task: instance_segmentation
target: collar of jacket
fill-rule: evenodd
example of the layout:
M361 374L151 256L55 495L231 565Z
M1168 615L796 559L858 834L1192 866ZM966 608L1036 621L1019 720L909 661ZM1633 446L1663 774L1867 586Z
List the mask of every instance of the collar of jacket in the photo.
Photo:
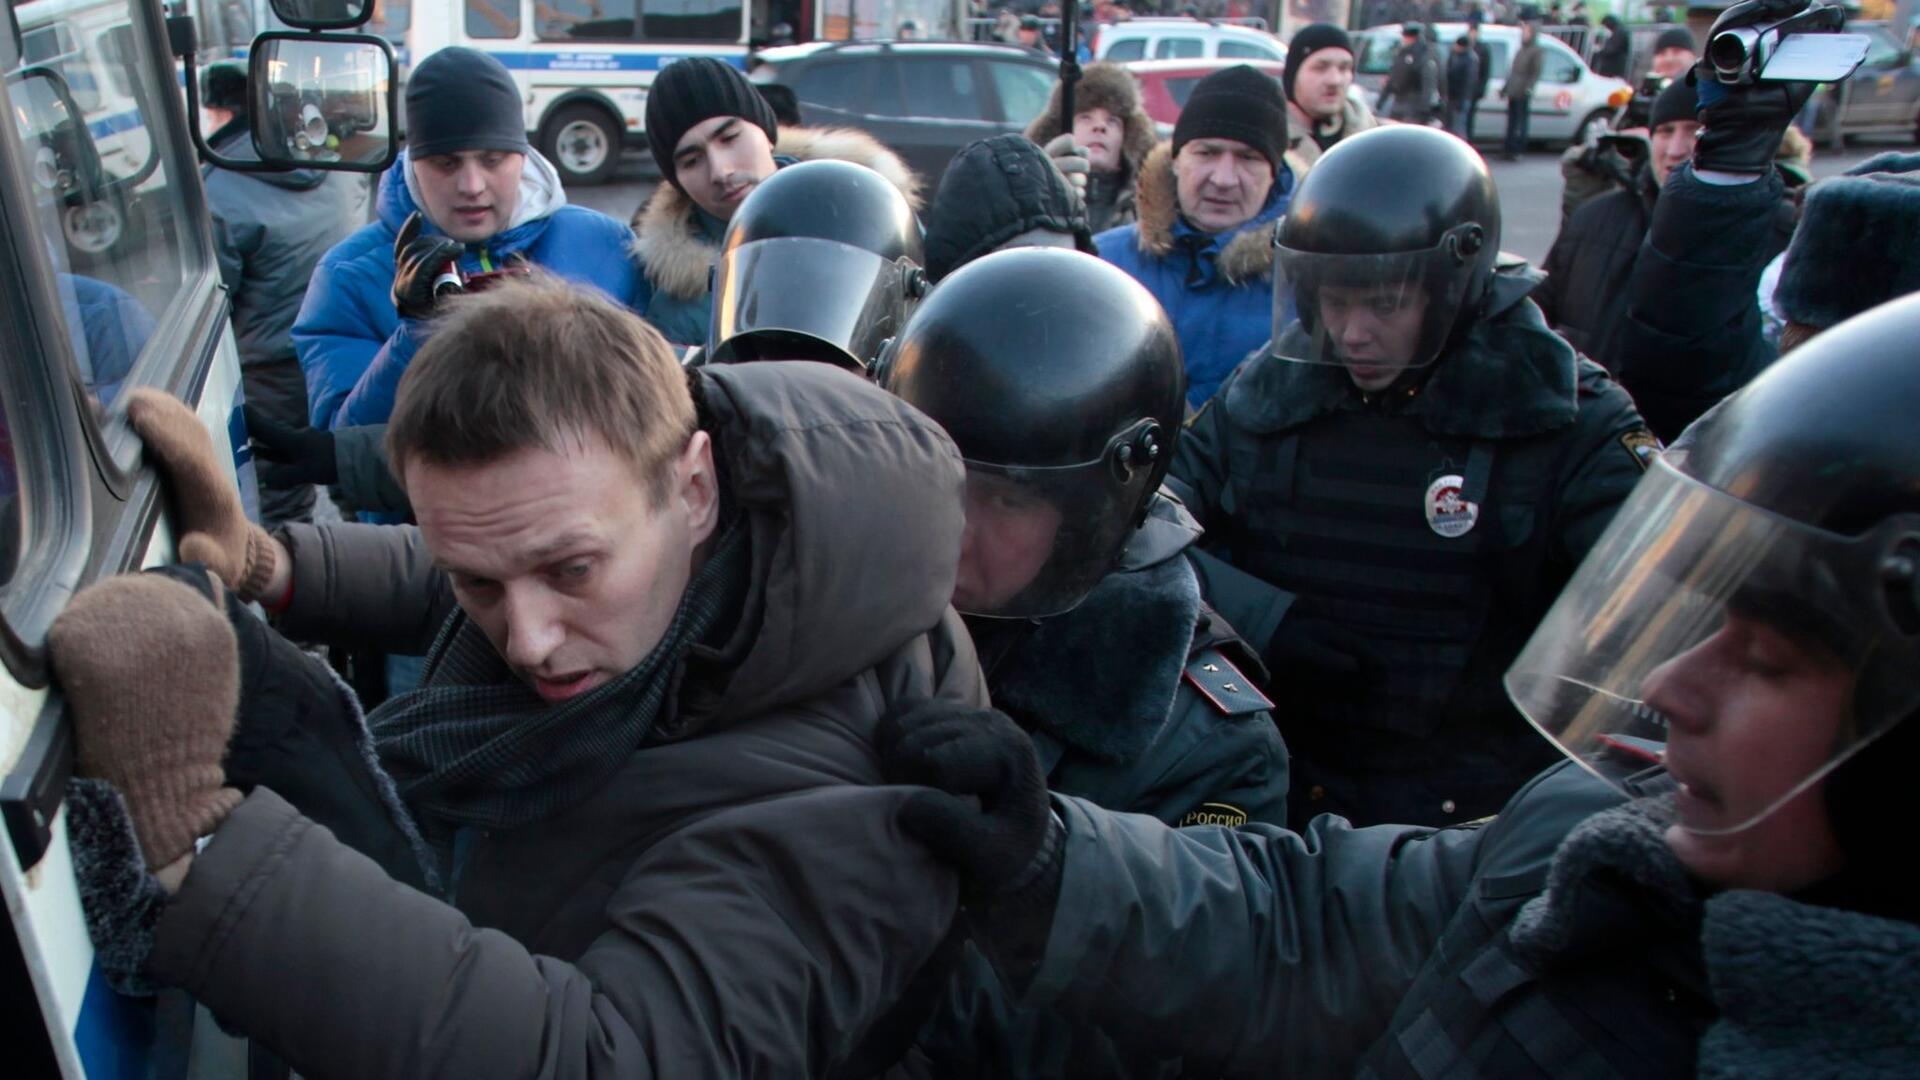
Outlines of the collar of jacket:
M701 225L698 204L672 184L664 182L634 215L631 222L635 237L631 250L652 287L678 300L692 300L705 295L709 287L709 271L719 250L719 238L709 238ZM835 128L781 128L775 150L777 165L817 159L845 160L871 168L893 183L917 212L921 207L919 179L900 157L864 132Z
M545 234L554 214L566 206L567 200L556 169L536 151L528 150L513 225L477 245L468 244L469 260L473 260L476 247L484 249L495 269L511 256L530 249ZM382 223L396 234L413 212L422 210L425 232L439 232L414 195L411 162L404 149L394 164L381 178L376 210Z
M1719 1015L1700 1043L1699 1076L1911 1076L1920 1060L1920 929L1906 921L1805 903L1773 893L1734 889L1708 900L1702 936L1704 957Z
M1367 106L1355 100L1350 95L1344 99L1338 122L1330 126L1314 121L1292 101L1288 102L1290 126L1290 155L1298 159L1297 177L1302 178L1325 151L1313 137L1309 137L1309 131L1323 137L1338 134L1338 139L1342 140L1380 125Z
M258 161L258 155L252 141L250 121L245 114L239 114L206 137L207 144L222 157L242 161ZM290 191L308 191L319 187L326 181L327 172L315 169L295 169L281 172L229 173ZM211 178L220 167L210 162L202 165L203 179Z
M1209 285L1215 269L1229 286L1257 279L1270 279L1274 255L1271 240L1271 223L1284 215L1295 179L1306 167L1290 150L1266 204L1255 217L1231 230L1213 235L1196 253L1206 269L1206 278L1198 287ZM1170 144L1163 143L1153 150L1140 170L1136 191L1138 213L1137 242L1140 252L1158 260L1173 253L1180 237L1206 235L1191 227L1179 212Z
M1024 635L992 672L988 683L995 703L1023 722L1046 731L1071 747L1107 764L1126 765L1140 758L1168 723L1199 620L1201 604L1197 578L1184 558L1172 558L1140 570L1111 572L1075 609L1026 627ZM1121 655L1130 658L1126 664L1113 663Z
M1687 944L1691 953L1697 946L1704 894L1666 843L1665 830L1676 819L1671 794L1639 798L1596 814L1577 825L1554 852L1544 891L1523 906L1508 928L1508 937L1518 954L1537 970L1616 949L1625 941L1651 941L1670 936Z
M1440 436L1495 439L1527 437L1570 425L1577 414L1578 370L1576 351L1547 326L1541 312L1526 296L1544 277L1529 269L1497 273L1489 315L1476 323L1462 344L1438 361L1424 382L1390 389L1392 412L1415 417L1425 430ZM1334 411L1368 409L1369 405L1338 364L1306 364L1271 359L1271 346L1265 346L1263 359L1250 365L1225 388L1223 405L1237 424L1257 433L1273 435ZM1305 331L1297 321L1284 332L1304 345Z
M718 647L694 647L670 733L674 736L809 699L873 667L943 621L952 594L963 526L964 467L953 443L937 425L877 386L824 363L767 363L705 366L689 373L702 428L710 434L727 504L744 517L750 531L751 575L747 598L731 639Z

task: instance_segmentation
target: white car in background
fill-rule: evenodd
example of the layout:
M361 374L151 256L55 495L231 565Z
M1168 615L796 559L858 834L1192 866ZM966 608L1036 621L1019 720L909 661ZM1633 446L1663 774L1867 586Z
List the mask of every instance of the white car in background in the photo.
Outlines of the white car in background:
M1269 32L1243 25L1184 17L1138 17L1125 22L1100 25L1092 46L1096 60L1119 62L1152 59L1223 59L1284 61L1287 47Z
M1612 113L1607 100L1617 90L1630 88L1625 81L1595 74L1570 46L1544 33L1537 38L1544 51L1541 74L1533 94L1529 138L1562 144L1589 142L1607 129ZM1512 60L1519 47L1520 30L1516 25L1483 25L1480 39L1490 50L1491 72L1485 96L1480 100L1471 135L1478 141L1499 141L1506 130L1506 101L1499 96ZM1375 104L1401 42L1401 24L1393 23L1354 33L1359 52L1355 84L1366 87L1368 104ZM1466 23L1440 23L1435 26L1444 82L1445 62L1455 40L1467 32Z

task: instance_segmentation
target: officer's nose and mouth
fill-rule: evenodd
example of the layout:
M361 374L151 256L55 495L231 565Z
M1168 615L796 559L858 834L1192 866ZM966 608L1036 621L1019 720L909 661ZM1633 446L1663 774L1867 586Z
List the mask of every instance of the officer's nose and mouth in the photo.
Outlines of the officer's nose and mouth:
M1060 509L1012 480L968 472L963 538L952 603L957 610L984 615L999 610L1039 577L1050 556L1063 519Z

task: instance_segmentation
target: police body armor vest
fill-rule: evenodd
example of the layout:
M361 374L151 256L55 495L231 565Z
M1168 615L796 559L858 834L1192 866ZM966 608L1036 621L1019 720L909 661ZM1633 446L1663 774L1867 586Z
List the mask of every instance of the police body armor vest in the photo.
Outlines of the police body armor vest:
M1358 824L1386 821L1445 825L1492 813L1553 754L1508 703L1499 680L1553 595L1534 595L1547 532L1538 506L1547 496L1561 441L1553 436L1499 441L1434 436L1412 416L1342 409L1282 432L1235 442L1216 538L1224 542L1235 565L1298 595L1293 612L1349 628L1373 646L1378 660L1361 686L1320 692L1273 686L1277 717L1295 757L1296 820L1322 812L1344 813Z

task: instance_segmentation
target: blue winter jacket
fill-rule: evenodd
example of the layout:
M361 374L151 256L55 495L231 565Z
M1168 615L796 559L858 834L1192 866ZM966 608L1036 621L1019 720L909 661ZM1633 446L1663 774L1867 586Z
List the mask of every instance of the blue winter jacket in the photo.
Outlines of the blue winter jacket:
M1099 256L1137 278L1160 302L1175 327L1188 374L1188 403L1197 410L1241 361L1273 336L1271 227L1286 211L1295 180L1290 169L1283 167L1265 206L1255 217L1231 231L1209 235L1194 228L1177 211L1170 160L1162 146L1143 165L1138 190L1139 220L1095 236Z
M398 230L418 207L404 179L408 165L405 153L382 177L376 203L376 220L351 234L322 258L293 329L294 345L306 377L312 425L324 429L386 422L390 415L397 385L420 342L392 305L393 246ZM629 306L644 298L644 285L627 251L633 237L625 225L597 211L568 205L553 167L536 153L529 153L521 189L522 222L469 249L460 264L469 274L502 267L512 255L577 282L592 285Z

